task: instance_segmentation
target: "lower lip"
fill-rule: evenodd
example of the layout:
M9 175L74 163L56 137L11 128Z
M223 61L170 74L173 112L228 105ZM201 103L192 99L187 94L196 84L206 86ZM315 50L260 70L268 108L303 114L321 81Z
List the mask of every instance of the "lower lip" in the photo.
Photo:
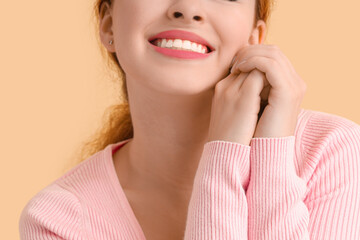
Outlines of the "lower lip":
M202 54L204 53L200 53L189 51L179 50L166 48L162 48L152 44L149 42L148 42L156 51L162 54L173 57L177 58L186 59L201 59L209 57L214 51L211 51L213 52Z

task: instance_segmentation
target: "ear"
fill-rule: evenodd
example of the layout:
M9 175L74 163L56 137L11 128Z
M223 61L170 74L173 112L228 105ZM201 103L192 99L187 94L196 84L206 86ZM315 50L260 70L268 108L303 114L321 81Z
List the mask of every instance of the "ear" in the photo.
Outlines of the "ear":
M263 44L263 43L265 39L267 29L266 24L263 20L258 20L256 26L252 31L251 35L249 39L249 44L252 45L259 44Z
M115 52L115 49L114 44L110 45L109 42L111 39L114 43L114 38L112 30L112 9L108 2L104 1L101 5L100 7L99 18L100 22L99 23L99 30L100 38L102 43L109 52Z

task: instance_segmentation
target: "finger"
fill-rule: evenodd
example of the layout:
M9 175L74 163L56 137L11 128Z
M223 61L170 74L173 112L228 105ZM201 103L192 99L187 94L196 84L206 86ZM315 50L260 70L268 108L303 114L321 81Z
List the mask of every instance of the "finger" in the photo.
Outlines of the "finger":
M264 87L264 82L266 81L266 77L264 73L256 69L255 69L253 70L252 70L244 81L239 90L246 91L250 90L254 94L258 95L259 97Z
M292 69L292 65L288 58L287 58L277 45L276 45L255 44L257 45L250 45L241 49L235 56L236 60L235 60L233 65L234 65L242 61L254 56L262 56L275 59L276 60L283 66Z
M264 87L264 83L266 80L266 78L265 74L260 71L256 69L252 71L251 71L247 77L242 84L240 89L239 89L242 95L244 95L248 97L256 97L260 103L261 100L260 95Z
M241 72L249 72L253 70L253 69L257 69L264 73L267 80L271 86L272 87L277 89L281 89L284 85L283 76L284 74L279 63L273 59L260 56L256 56L248 59L244 62L237 64L234 69L235 73L240 71Z
M257 56L271 57L273 53L273 47L270 46L272 45L259 44L255 44L257 45L249 45L242 48L237 52L235 56L236 60L234 61L234 65L239 62L248 58L252 56L254 56L259 55Z
M229 74L232 73L232 69L236 64L238 61L237 60L237 56L235 55L232 60L229 66Z
M234 56L230 64L230 69L232 67L235 62L235 61L237 58L237 56Z
M238 75L239 74L235 74L233 73L226 76L226 77L221 80L217 82L215 88L216 88L222 91L223 89L227 89L228 87Z
M234 78L227 88L231 91L235 92L234 93L234 94L238 94L238 92L242 84L247 77L248 77L249 73L242 72L235 78Z

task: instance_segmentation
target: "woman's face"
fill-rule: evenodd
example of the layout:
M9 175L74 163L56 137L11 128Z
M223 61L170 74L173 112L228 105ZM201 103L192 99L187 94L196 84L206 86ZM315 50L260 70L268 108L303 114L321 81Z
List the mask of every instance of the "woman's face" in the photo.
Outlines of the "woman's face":
M254 32L253 26L255 14L255 0L241 0L235 1L221 0L113 0L111 14L112 19L111 32L114 41L113 48L122 67L126 74L127 81L137 81L137 85L142 85L154 90L170 94L196 94L214 87L216 83L228 74L230 64L237 51L249 44L250 38ZM208 58L190 59L184 59L168 56L155 51L148 39L156 34L169 30L183 30L195 33L203 38L215 48ZM109 38L103 37L109 33L101 32L104 44L111 52L111 48L108 44Z

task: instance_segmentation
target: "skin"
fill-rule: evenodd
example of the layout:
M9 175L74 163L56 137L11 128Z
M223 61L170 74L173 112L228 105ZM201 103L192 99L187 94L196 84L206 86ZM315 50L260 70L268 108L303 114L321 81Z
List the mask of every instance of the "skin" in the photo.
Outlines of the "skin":
M126 74L130 108L134 130L134 138L114 154L114 164L122 186L138 208L143 207L145 212L157 202L160 206L156 210L159 216L164 212L164 219L179 219L176 224L180 226L179 232L183 231L188 203L191 195L193 182L204 145L207 141L216 140L234 141L248 146L252 137L277 137L294 135L300 104L306 88L305 84L296 73L289 62L277 46L263 45L267 25L259 19L254 28L255 0L240 0L236 2L224 0L131 0L114 0L111 6L106 2L101 6L100 39L109 52L116 52L119 61ZM216 50L209 58L197 60L188 60L169 57L156 52L148 44L147 39L163 30L180 29L194 32L207 40ZM268 103L259 121L257 117L261 99L267 99ZM229 74L229 69L232 65L234 59L233 73ZM181 12L181 17L175 17L174 12ZM248 59L245 63L238 65L243 59ZM175 211L172 216L167 210ZM114 41L114 45L109 45L110 40ZM168 232L175 232L175 228Z

